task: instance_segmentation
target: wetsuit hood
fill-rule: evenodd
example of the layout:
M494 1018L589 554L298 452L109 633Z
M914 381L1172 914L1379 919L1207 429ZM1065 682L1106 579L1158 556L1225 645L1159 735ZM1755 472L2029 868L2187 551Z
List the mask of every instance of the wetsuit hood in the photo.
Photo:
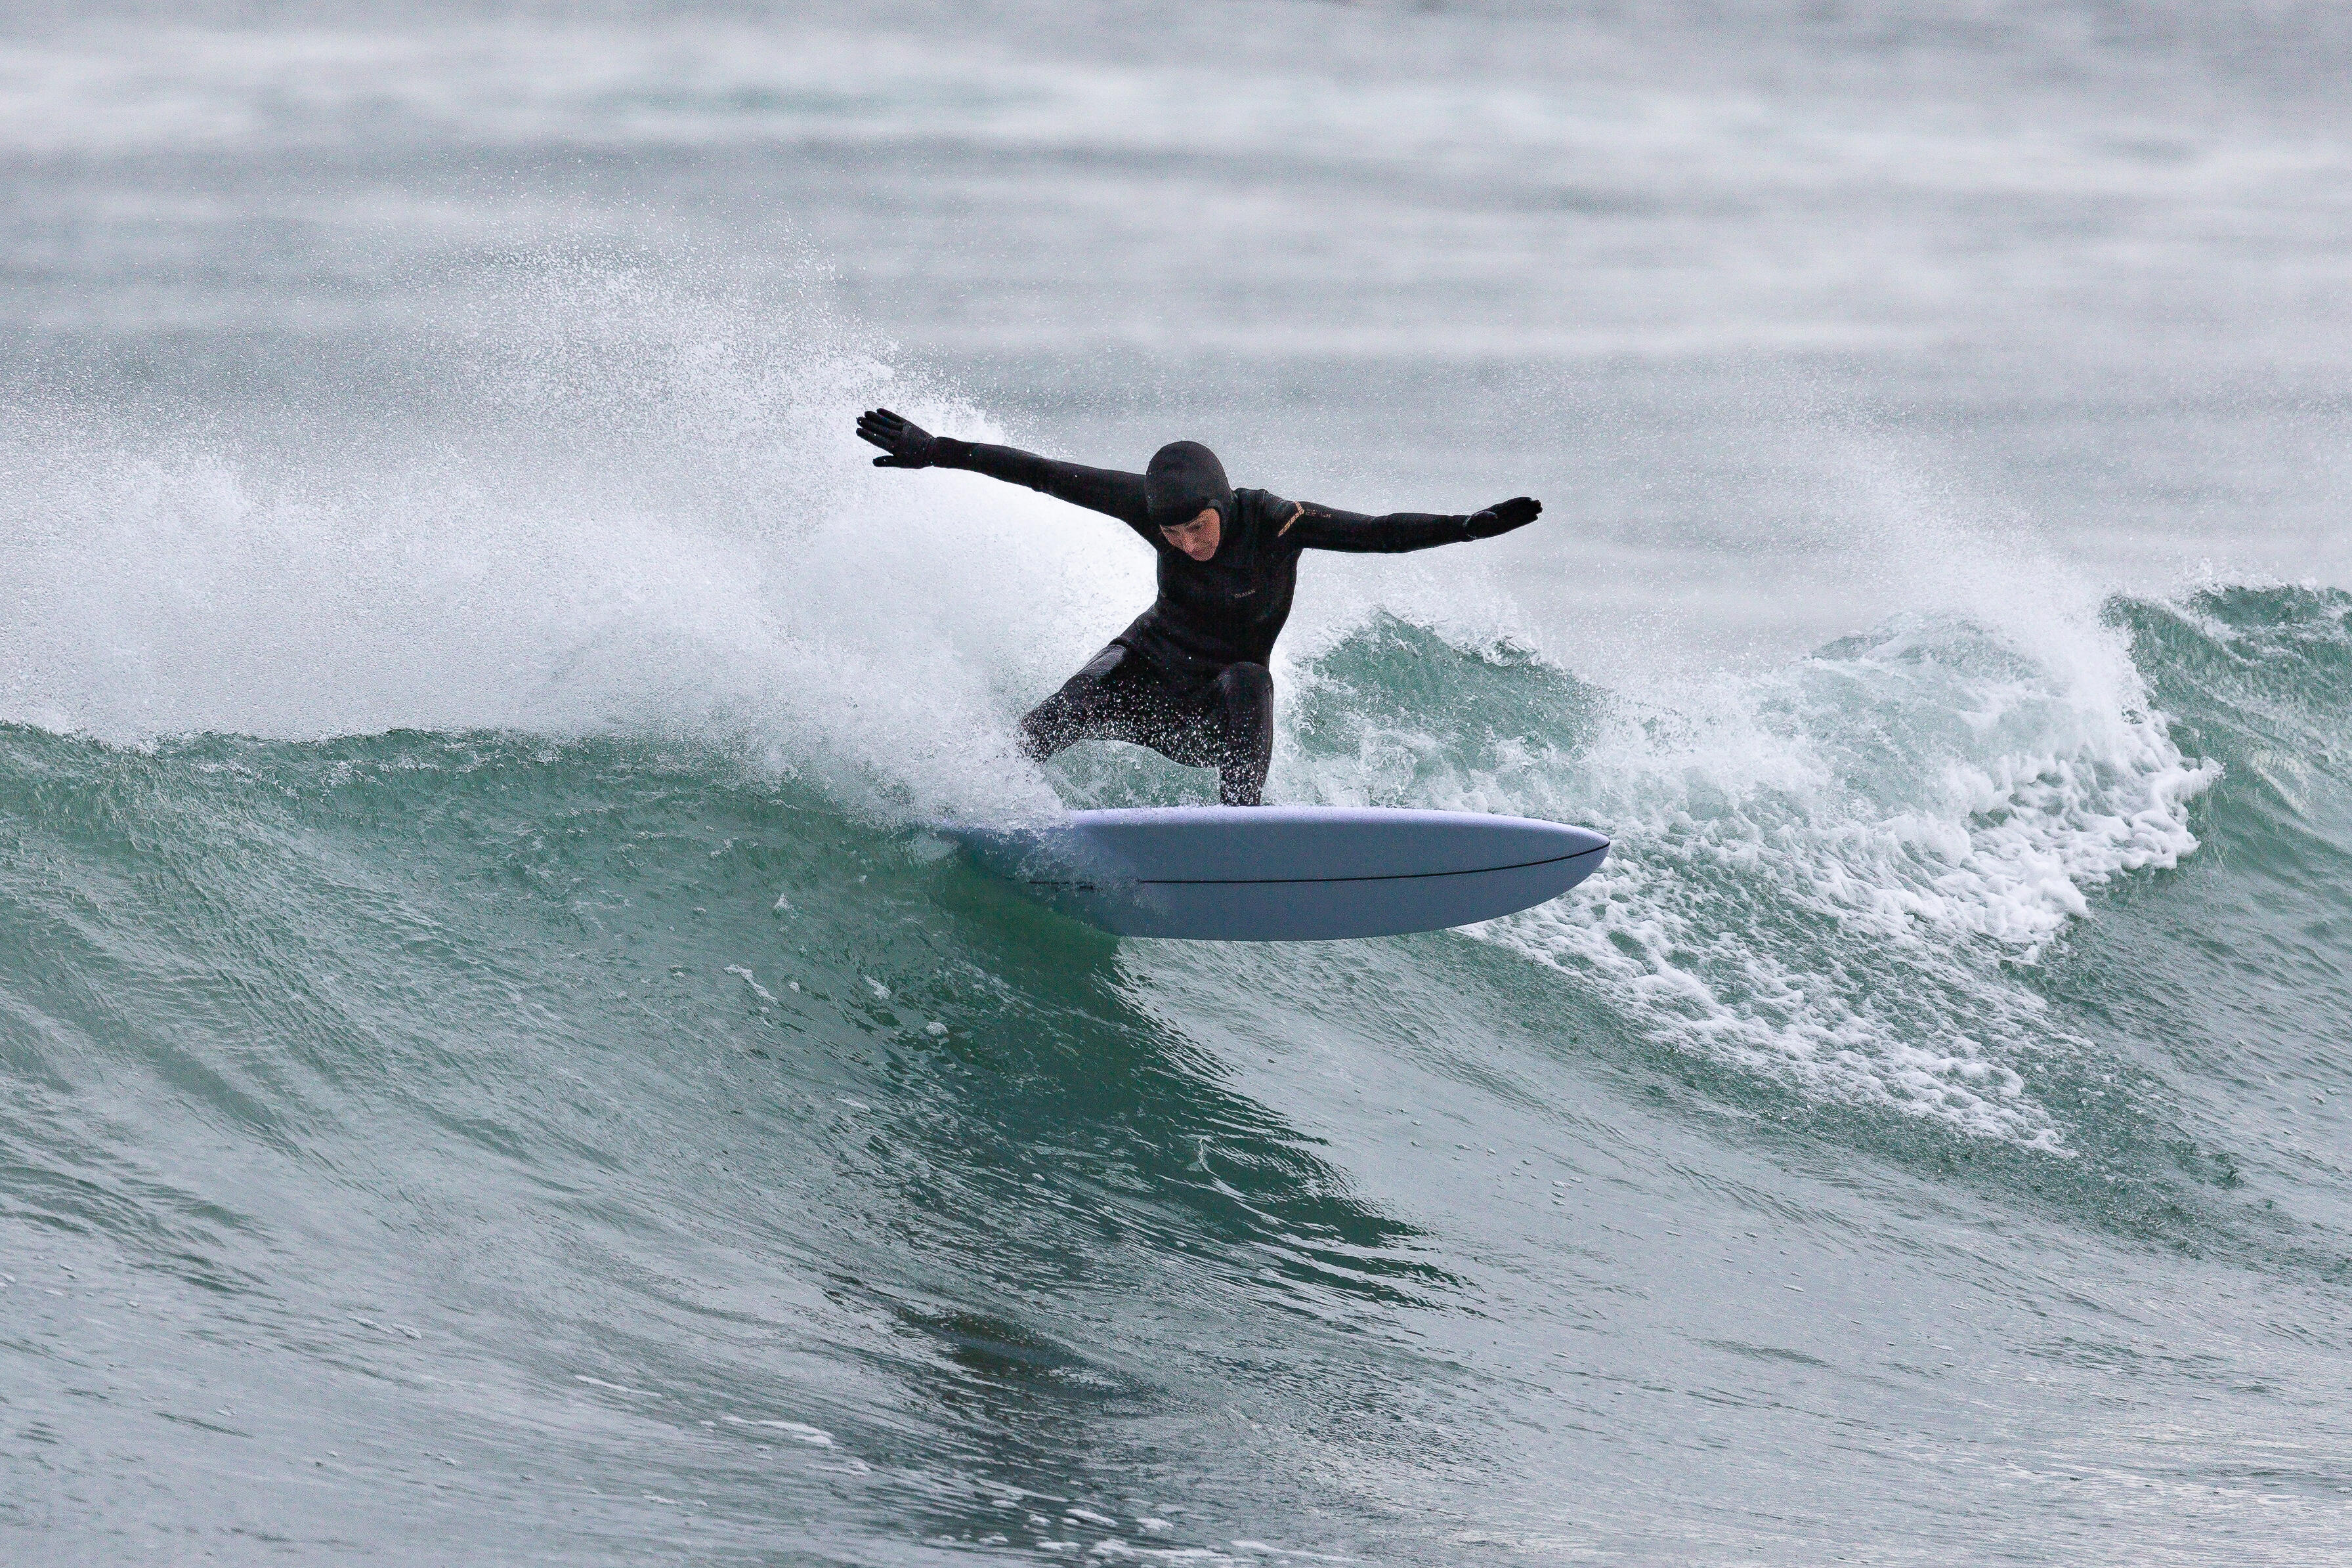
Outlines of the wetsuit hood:
M1212 450L1198 442L1181 441L1164 445L1152 456L1145 476L1150 521L1154 528L1177 528L1190 521L1206 507L1215 507L1229 527L1234 519L1234 493L1221 463Z

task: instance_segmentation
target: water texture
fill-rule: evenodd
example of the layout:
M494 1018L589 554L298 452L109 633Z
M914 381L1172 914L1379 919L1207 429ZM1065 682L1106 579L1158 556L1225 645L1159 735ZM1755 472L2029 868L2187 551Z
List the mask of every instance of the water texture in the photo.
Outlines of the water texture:
M1129 4L1083 7L12 9L0 37L0 1559L12 1563L2293 1563L2352 1554L2352 555L2345 548L2351 36L2334 11L2282 6L1430 7ZM1208 797L1211 776L1106 745L1025 764L1011 725L1143 602L1150 562L1122 528L970 476L874 471L849 424L879 402L952 432L1129 465L1177 434L1216 444L1238 480L1339 505L1466 507L1531 490L1547 517L1511 538L1402 559L1311 559L1282 654L1274 799L1525 812L1608 832L1610 865L1556 904L1460 933L1273 947L1113 940L1036 909L962 862L933 824Z

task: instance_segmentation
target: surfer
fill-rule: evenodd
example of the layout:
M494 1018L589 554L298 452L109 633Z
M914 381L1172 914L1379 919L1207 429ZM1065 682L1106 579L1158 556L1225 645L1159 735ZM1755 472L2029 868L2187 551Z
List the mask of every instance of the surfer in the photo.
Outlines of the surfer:
M1541 503L1522 496L1465 516L1397 513L1373 517L1281 498L1265 490L1233 488L1216 455L1198 442L1176 442L1160 448L1142 475L1078 465L1006 447L932 435L886 408L861 414L856 434L884 452L877 467L956 467L1018 484L1120 519L1154 548L1158 559L1158 594L1153 605L1021 722L1023 750L1038 762L1081 738L1110 738L1147 747L1182 765L1217 768L1223 805L1259 805L1271 755L1274 726L1270 653L1292 607L1299 554L1307 549L1392 554L1503 534L1537 519Z

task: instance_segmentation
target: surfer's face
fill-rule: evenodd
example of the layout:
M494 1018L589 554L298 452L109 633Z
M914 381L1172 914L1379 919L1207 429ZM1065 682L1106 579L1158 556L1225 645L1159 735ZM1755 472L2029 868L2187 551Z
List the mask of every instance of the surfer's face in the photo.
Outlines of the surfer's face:
M1204 507L1196 517L1182 525L1160 528L1161 535L1171 545L1196 561L1206 561L1215 554L1221 540L1221 516L1215 507Z

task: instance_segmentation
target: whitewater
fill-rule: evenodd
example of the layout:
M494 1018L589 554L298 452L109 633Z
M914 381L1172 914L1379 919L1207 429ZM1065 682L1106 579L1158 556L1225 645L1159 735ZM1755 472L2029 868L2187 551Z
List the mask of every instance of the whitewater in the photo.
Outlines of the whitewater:
M10 13L0 53L0 155L20 196L0 233L0 1557L11 1562L2315 1563L2351 1550L2352 573L2345 517L2342 30L2306 12L2172 8L1412 9L1129 5L1096 10L648 8ZM967 865L933 826L1213 798L1213 776L1105 744L1026 763L1013 725L1150 599L1151 559L1120 526L973 475L876 471L852 422L879 403L944 431L1128 467L1178 435L1211 441L1238 482L1367 510L1545 497L1535 528L1399 560L1310 556L1283 646L1271 800L1511 812L1591 825L1614 843L1605 869L1558 903L1457 933L1297 947L1114 940L1036 909Z

